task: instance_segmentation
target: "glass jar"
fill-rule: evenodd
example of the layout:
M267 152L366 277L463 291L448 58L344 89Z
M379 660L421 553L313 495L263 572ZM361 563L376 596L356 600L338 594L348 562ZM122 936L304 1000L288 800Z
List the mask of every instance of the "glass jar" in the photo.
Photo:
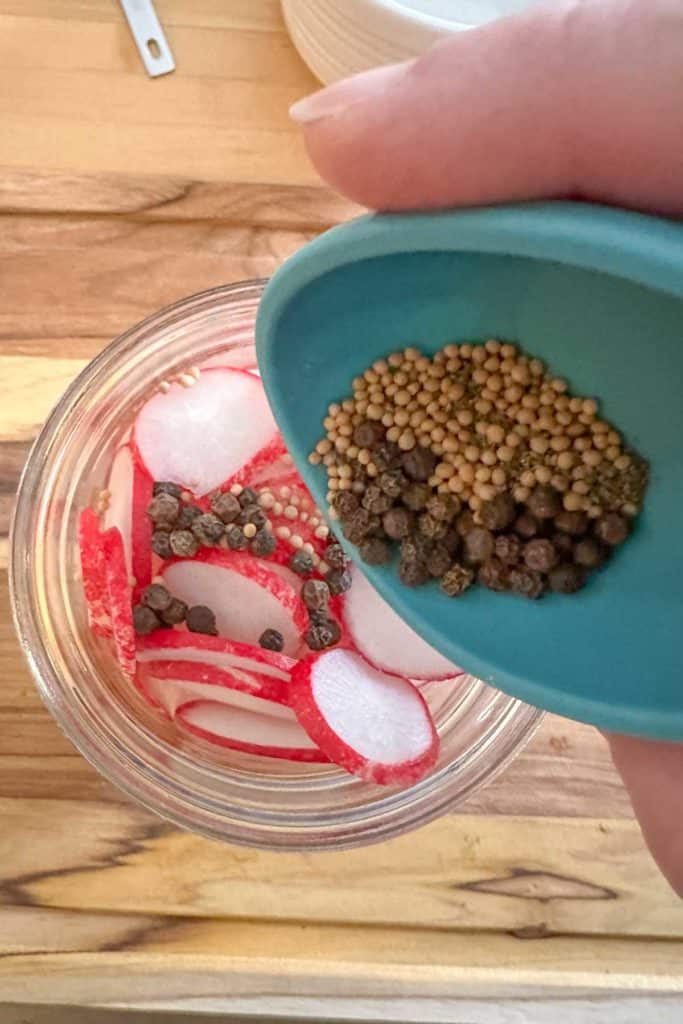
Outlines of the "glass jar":
M337 849L382 840L419 826L444 813L498 773L517 754L539 722L541 712L492 689L470 676L461 676L455 684L432 684L432 707L441 737L441 755L435 772L411 789L393 790L363 782L334 767L273 760L215 748L176 731L172 723L161 719L123 678L107 643L93 636L87 625L76 538L78 513L104 485L115 449L126 439L137 409L160 381L192 365L220 357L221 364L254 365L253 323L264 282L255 281L214 289L175 303L123 334L86 367L57 404L33 447L20 484L11 541L11 587L17 632L42 697L65 734L98 771L142 805L182 826L222 840L274 849Z

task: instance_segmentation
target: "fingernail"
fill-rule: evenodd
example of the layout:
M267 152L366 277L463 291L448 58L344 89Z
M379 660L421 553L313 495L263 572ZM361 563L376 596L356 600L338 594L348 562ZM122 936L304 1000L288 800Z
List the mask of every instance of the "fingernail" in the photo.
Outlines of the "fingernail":
M361 103L371 101L384 94L402 77L407 66L413 62L409 61L404 63L385 66L355 75L316 92L294 103L289 110L290 117L298 124L306 124L323 119L336 116Z

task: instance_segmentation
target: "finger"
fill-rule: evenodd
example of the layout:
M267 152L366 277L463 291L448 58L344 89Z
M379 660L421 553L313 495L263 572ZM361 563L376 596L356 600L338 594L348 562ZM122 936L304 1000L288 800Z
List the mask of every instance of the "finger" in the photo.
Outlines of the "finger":
M608 739L615 764L625 782L646 841L661 870L679 896L683 897L683 745L645 741L632 737L612 735Z
M322 176L336 188L361 204L380 209L422 208L560 196L583 197L673 214L683 212L683 4L676 0L574 0L543 7L453 36L416 60L355 76L305 99L292 108L292 116L302 125L310 155Z

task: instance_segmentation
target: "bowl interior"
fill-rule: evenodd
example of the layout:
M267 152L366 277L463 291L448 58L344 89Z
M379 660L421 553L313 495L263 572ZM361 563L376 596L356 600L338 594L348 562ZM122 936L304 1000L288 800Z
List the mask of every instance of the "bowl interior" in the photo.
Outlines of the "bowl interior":
M320 435L327 404L349 394L351 378L396 348L415 344L429 354L448 342L496 337L514 341L547 362L577 393L599 397L603 414L651 464L651 482L635 533L603 574L596 574L578 597L551 596L537 603L476 589L457 602L444 597L435 585L412 590L400 586L392 568L363 568L376 586L413 627L451 659L501 689L543 707L612 729L683 740L683 703L677 630L683 609L683 548L677 535L683 496L681 381L683 377L682 295L658 291L622 274L628 260L614 259L621 273L604 272L616 240L607 231L596 271L588 248L580 247L574 259L558 263L551 231L533 257L517 253L527 242L508 237L499 252L471 250L489 246L477 236L477 214L451 214L451 251L444 240L443 218L430 251L428 217L387 218L388 250L380 256L382 223L350 229L274 279L263 301L257 333L261 371L284 436L319 504L325 505L325 471L304 461ZM634 216L633 242L643 242L644 219Z

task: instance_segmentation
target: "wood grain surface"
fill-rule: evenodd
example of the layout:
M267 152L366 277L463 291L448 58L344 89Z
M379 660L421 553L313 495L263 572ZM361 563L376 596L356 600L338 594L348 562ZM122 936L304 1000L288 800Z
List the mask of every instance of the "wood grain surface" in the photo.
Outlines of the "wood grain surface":
M143 1019L177 1023L180 1011L233 1019L451 1021L460 1024L621 1024L677 1022L683 1014L683 913L646 851L602 737L587 727L549 716L516 763L452 814L417 833L361 851L338 854L273 854L225 846L184 833L134 805L96 773L64 739L39 699L13 633L5 574L1 574L0 602L0 1024L115 1024ZM171 301L216 284L268 275L292 252L319 232L359 211L318 184L286 114L287 104L316 85L287 42L276 0L156 0L179 66L174 76L148 81L114 0L0 0L0 564L6 564L9 518L21 467L45 415L69 381L114 335Z

